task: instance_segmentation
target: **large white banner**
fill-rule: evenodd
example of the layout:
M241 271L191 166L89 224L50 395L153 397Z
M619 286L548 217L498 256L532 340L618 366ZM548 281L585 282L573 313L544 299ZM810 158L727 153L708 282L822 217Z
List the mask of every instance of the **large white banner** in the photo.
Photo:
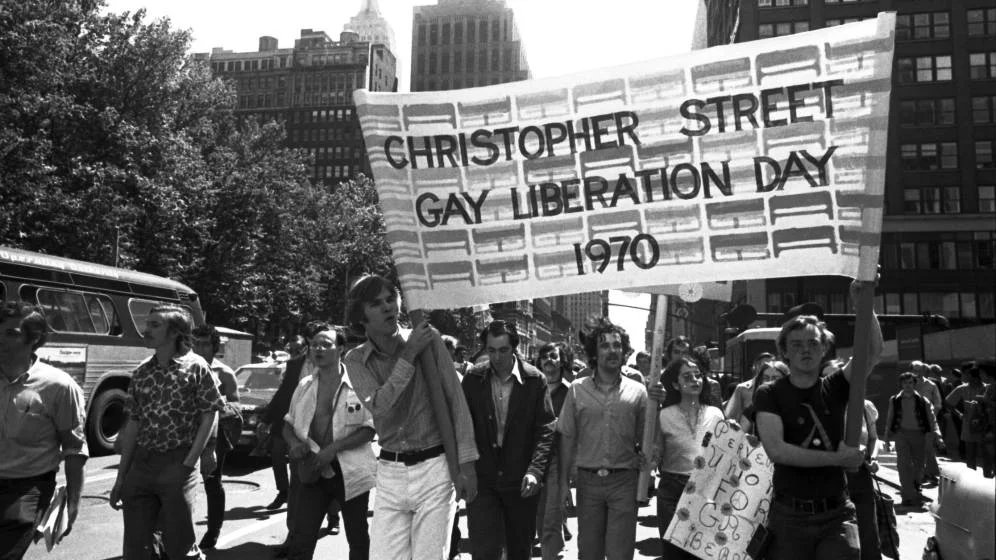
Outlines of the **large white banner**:
M678 503L675 515L665 532L664 539L704 560L743 560L756 557L758 542L751 546L758 528L766 524L772 493L773 465L756 437L748 435L732 421L718 422L703 444L702 454L695 459L695 468Z
M476 89L408 94L356 92L358 111L402 288L411 308L446 308L614 288L807 275L841 275L873 279L881 227L895 15L887 12L876 19L796 35L702 50L679 56L566 77L518 82Z

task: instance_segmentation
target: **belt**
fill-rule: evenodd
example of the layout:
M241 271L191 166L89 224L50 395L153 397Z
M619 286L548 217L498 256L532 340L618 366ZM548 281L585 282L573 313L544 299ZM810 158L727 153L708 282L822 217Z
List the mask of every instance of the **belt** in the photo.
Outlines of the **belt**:
M776 493L774 498L776 502L787 506L791 508L796 512L801 513L816 514L828 512L843 506L848 500L847 496L840 496L828 498L823 498L801 499L789 495Z
M190 451L190 446L185 446L173 448L166 450L157 450L148 448L141 446L136 446L134 453L136 458L140 460L151 460L157 458L164 458L174 460L179 458L181 463Z
M380 459L393 462L400 462L407 466L411 466L423 461L436 457L444 453L445 449L443 445L438 445L434 447L412 452L407 452L397 453L382 449L380 453Z
M623 468L597 468L599 469L592 468L578 467L578 470L595 474L600 477L606 477L613 474L629 471L633 469Z

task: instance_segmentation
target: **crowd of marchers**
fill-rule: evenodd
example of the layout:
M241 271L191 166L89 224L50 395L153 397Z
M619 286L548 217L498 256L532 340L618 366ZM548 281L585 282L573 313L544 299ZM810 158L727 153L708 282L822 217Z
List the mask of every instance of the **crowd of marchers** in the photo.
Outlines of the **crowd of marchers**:
M485 560L532 558L538 548L544 560L564 557L565 541L576 537L579 559L634 558L641 471L650 469L664 559L694 557L663 538L695 466L704 435L722 421L732 421L759 439L775 466L765 559L881 559L872 477L878 468L878 410L866 399L860 441L854 447L843 442L851 375L866 375L832 356L834 336L816 315L788 313L777 340L778 356L763 353L753 362L753 378L722 392L707 359L683 336L672 340L664 351L662 372L652 372L647 353L635 355L636 370L625 365L632 353L628 332L605 317L589 322L581 336L587 367L578 370L570 348L558 343L542 345L532 361L520 355L521 336L513 323L495 320L476 334L481 350L470 363L455 340L423 322L402 329L400 293L392 282L372 274L355 281L347 296L347 328L363 338L348 345L345 329L323 322L310 322L294 345L280 387L267 408L263 429L279 493L269 508L287 507L287 539L273 551L279 557L311 559L321 532L344 529L350 559L447 559L463 553ZM158 558L195 559L218 544L226 511L220 473L241 432L238 388L232 370L216 359L220 337L211 325L195 326L184 308L166 305L151 310L142 335L153 354L134 371L126 403L127 419L117 441L120 459L109 505L123 512L123 557L127 560ZM83 391L68 374L36 358L49 330L43 310L9 300L0 310L0 559L22 559L54 494L57 470L65 468L68 534L77 518L86 462ZM937 482L936 452L943 452L942 423L957 427L960 456L992 477L996 397L990 364L967 363L944 381L930 381L931 366L916 361L889 402L882 443L896 447L904 503L919 503L921 485ZM202 479L207 497L207 529L198 539L194 525L196 489ZM875 366L883 346L878 321L872 318L868 370ZM652 447L643 446L645 417L657 417ZM469 535L460 536L456 521L459 502L465 503ZM578 519L576 535L569 533L565 520L572 508Z

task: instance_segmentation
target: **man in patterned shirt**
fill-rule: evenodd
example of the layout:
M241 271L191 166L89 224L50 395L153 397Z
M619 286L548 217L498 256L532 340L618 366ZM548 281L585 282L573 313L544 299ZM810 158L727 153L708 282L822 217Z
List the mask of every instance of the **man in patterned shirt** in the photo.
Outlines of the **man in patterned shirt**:
M149 558L153 549L153 534L160 517L166 554L173 560L203 558L196 543L192 517L195 489L197 485L196 466L217 422L218 412L224 408L224 402L207 363L189 348L193 321L185 310L177 306L165 305L151 309L143 331L144 343L156 353L137 368L129 386L126 408L128 420L121 432L121 457L116 480L110 496L111 507L124 509L124 558ZM201 465L202 472L209 473L214 470L214 463Z

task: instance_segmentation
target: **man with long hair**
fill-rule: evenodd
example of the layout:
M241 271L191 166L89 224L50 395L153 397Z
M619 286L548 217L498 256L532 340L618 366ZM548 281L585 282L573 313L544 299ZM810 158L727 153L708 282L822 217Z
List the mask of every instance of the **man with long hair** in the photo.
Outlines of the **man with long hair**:
M345 362L356 393L372 414L381 449L378 465L370 556L379 559L443 558L448 551L457 498L472 503L477 493L475 463L479 457L473 431L473 423L450 356L439 333L425 321L408 331L399 328L400 298L396 287L384 277L369 274L356 281L348 293L346 315L351 327L366 334L368 340L348 353ZM455 433L459 467L454 481L448 466L442 436L430 399L429 383L439 384L443 389ZM426 352L431 371L423 371L421 355Z
M640 468L642 461L640 447L648 398L646 386L623 375L622 370L626 357L631 353L629 337L624 329L603 318L591 325L583 340L592 375L575 380L569 389L558 420L558 431L560 435L560 491L562 500L566 499L569 488L569 475L576 466L578 497L578 546L580 560L632 559L634 554L638 504L636 499Z
M112 508L124 510L124 558L149 558L153 549L153 534L160 519L166 554L173 560L203 558L196 543L192 516L197 483L196 468L209 439L216 428L218 416L225 403L208 365L203 358L191 351L192 320L186 309L173 305L161 305L151 310L142 333L146 346L156 353L138 366L132 377L125 408L128 418L120 433L121 453L117 476L109 498ZM209 454L201 464L202 474L209 475L216 467Z

